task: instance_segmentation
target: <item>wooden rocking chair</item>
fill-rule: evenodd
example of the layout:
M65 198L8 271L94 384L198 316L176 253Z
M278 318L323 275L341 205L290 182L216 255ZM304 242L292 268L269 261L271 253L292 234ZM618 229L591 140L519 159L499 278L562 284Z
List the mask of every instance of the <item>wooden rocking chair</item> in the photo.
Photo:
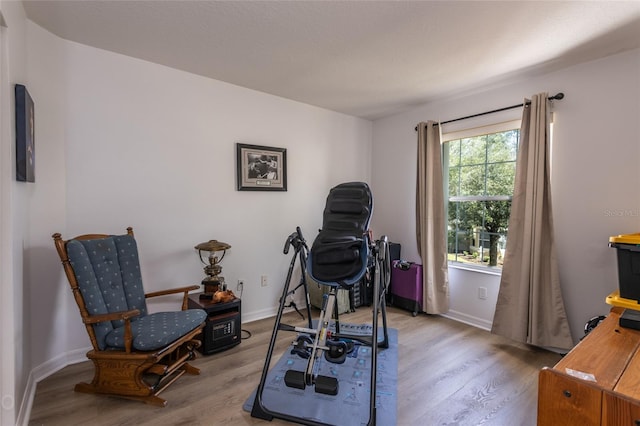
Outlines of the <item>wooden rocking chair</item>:
M187 309L188 291L199 289L197 285L148 293L143 290L136 242L133 235L133 229L129 227L126 234L117 236L98 234L82 235L66 241L57 233L53 235L55 245L93 347L86 355L94 364L94 377L92 383L77 383L74 391L103 394L138 400L157 406L165 406L167 401L157 396L168 386L185 373L198 375L200 371L186 362L196 357L195 350L201 345L200 336L206 317L205 311L198 309ZM147 313L146 298L171 294L183 293L182 311L171 312Z

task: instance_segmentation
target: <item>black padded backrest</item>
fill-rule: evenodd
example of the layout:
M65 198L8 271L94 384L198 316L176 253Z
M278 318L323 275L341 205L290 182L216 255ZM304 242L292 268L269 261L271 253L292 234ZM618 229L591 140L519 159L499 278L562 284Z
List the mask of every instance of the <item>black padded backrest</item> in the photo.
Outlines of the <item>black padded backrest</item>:
M323 218L323 227L314 241L309 258L310 262L309 269L311 276L316 280L329 285L333 283L345 287L352 285L360 279L366 270L368 250L368 240L365 235L368 231L373 207L373 199L368 184L361 182L350 182L341 184L331 189L327 198Z
M368 185L363 182L351 182L338 185L331 189L327 197L323 217L323 222L322 231L333 231L346 234L348 233L355 236L361 236L368 231L373 205L373 201L372 194Z

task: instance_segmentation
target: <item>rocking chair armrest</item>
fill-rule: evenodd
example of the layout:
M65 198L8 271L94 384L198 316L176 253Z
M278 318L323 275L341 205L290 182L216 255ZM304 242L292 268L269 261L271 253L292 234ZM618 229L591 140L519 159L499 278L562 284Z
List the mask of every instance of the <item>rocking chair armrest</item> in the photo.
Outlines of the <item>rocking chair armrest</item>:
M88 317L83 319L84 324L93 324L102 322L106 321L117 320L123 320L127 321L132 318L140 315L140 311L137 309L132 309L132 310L103 314L96 315L92 315Z
M188 295L189 291L196 290L201 287L197 285L192 285L188 286L176 288L147 293L145 294L145 298L167 295L172 294L183 293L183 297L181 309L186 311L188 307Z
M188 293L189 291L196 290L201 287L197 285L193 285L191 286L187 286L183 287L164 290L157 291L153 292L145 293L145 298L149 298L153 297L166 295L180 293Z

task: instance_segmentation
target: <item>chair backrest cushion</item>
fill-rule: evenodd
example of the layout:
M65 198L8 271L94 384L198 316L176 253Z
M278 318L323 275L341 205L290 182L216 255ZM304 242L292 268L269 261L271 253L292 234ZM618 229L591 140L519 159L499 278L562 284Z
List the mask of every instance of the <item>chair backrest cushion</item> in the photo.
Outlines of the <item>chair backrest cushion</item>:
M113 237L118 251L118 256L125 295L129 309L139 309L142 317L148 314L142 279L137 246L136 242L133 236L125 234Z
M147 310L141 276L136 242L132 235L122 235L88 240L71 240L67 242L67 254L77 280L79 288L89 314L93 315L125 311L132 309L139 309L142 317L147 314ZM105 336L112 330L125 324L120 320L95 324L94 329L100 350L106 348Z

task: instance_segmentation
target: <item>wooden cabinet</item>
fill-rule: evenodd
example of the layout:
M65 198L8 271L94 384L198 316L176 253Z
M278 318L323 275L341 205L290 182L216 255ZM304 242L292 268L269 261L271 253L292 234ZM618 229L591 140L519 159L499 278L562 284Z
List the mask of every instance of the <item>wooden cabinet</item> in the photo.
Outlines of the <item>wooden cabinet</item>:
M625 425L636 426L640 425L640 401L631 399L621 394L605 391L603 394L602 419L602 424L609 425Z
M640 426L640 331L621 327L618 323L622 308L613 308L609 316L601 323L570 352L552 368L544 368L539 375L538 402L538 426L578 425Z
M585 386L581 380L550 369L545 368L540 372L539 381L538 412L538 425L580 425L585 426L600 425L601 415L602 391L596 387Z

